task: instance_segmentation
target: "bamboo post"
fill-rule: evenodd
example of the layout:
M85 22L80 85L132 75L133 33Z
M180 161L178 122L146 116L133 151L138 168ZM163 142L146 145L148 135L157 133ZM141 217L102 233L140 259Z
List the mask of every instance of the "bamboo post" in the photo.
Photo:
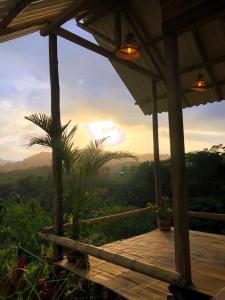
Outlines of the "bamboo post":
M100 259L105 260L129 269L152 277L162 281L180 286L183 286L184 281L182 277L179 273L154 265L141 262L104 249L91 245L69 239L51 234L45 233L39 233L39 238L49 241L62 246L69 249L78 251L86 255L90 255L96 257Z
M154 158L154 167L155 187L155 192L156 204L158 208L160 206L161 196L161 192L160 173L159 164L160 160L159 153L159 148L158 129L158 112L157 93L157 84L155 80L152 80L152 118L153 138Z
M172 177L173 216L174 224L175 255L176 271L183 275L187 284L191 283L191 270L190 251L189 230L188 209L186 183L185 158L183 122L182 108L181 87L179 72L179 58L177 40L177 36L168 36L165 40L166 68L166 79L168 95L168 110L169 120L170 142L171 157Z
M52 128L52 143L53 141L52 150L52 165L53 187L53 215L54 233L57 235L62 235L63 216L62 193L62 161L60 144L61 138L61 128L60 105L60 90L59 83L58 66L57 43L57 36L52 33L49 36L49 53L50 73L51 95L51 106ZM61 247L55 247L54 252L54 256L55 258L59 257L62 253Z

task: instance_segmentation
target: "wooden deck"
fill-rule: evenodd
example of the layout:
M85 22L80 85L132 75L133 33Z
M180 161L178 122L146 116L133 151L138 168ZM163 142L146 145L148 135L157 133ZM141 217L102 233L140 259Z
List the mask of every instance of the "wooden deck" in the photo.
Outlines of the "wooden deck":
M90 270L86 271L77 269L65 259L59 265L69 270L82 277L102 285L112 290L127 299L146 299L157 300L166 299L168 292L168 284L162 282L149 277L110 263L101 260L90 256ZM225 236L205 233L190 230L191 252L193 281L197 288L211 295L215 295L219 290L225 287ZM154 264L171 270L175 270L174 263L174 255L173 232L163 232L157 230L127 239L102 246L103 249L108 249L116 253L148 263Z

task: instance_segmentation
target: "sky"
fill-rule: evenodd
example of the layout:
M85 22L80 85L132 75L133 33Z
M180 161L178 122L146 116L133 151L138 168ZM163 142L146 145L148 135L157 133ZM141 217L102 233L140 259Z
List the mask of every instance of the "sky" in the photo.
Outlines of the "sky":
M107 144L106 149L117 150L124 150L139 154L153 153L152 128L152 118L143 114L138 106L134 105L135 101L107 59L79 46L59 38L58 45L62 124L70 120L73 125L77 124L79 128L74 143L82 148L91 138L95 137L96 129L92 133L90 128L95 128L100 124L105 124L103 131L109 134L116 131L118 138ZM48 38L42 38L38 32L34 34L0 44L1 67L0 72L0 158L7 160L20 160L44 150L39 147L27 148L25 136L40 133L32 124L23 118L33 113L43 113L50 114L50 92L48 50ZM224 143L225 137L225 101L218 103L203 105L183 110L185 135L185 152L201 150L215 144ZM159 117L159 132L160 154L170 154L168 124L168 113L161 113ZM80 29L75 28L75 24L70 23L65 26L78 34L93 41L92 37Z

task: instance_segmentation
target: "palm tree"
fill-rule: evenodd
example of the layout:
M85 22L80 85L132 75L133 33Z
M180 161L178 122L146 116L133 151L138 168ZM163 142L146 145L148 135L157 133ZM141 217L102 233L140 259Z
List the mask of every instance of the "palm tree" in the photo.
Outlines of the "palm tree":
M53 145L57 147L59 151L63 151L62 152L62 156L66 155L63 152L67 152L71 150L72 150L73 144L72 140L73 140L75 134L77 129L77 126L73 126L71 130L69 131L68 132L68 127L71 121L70 121L63 126L62 125L61 132L61 141L58 145L54 145L55 142L53 129L51 116L50 117L45 114L33 114L29 116L25 116L25 119L30 121L36 125L46 133L43 135L35 135L27 136L26 139L28 142L27 146L30 147L34 145L40 145L44 147L53 148Z
M119 152L121 151L114 152L108 151L104 151L102 147L106 139L90 141L88 145L83 149L78 149L76 148L68 152L64 162L70 188L72 200L73 226L73 239L79 239L80 235L80 222L83 216L83 212L87 202L88 198L88 192L91 188L91 184L94 178L98 173L101 168L107 163L113 159L120 160L127 158L135 159L134 155L128 152Z
M99 140L90 141L88 145L83 149L79 149L78 147L74 147L73 139L77 129L76 125L69 131L67 126L71 123L69 122L64 126L62 126L62 138L61 142L58 146L62 154L62 158L67 179L71 198L73 219L73 239L80 239L80 222L82 218L87 199L87 192L90 190L92 181L99 171L105 164L114 159L119 160L126 159L124 158L136 159L135 155L128 152L122 152L118 151L114 152L103 150L103 145L107 138ZM52 148L53 144L53 140L52 123L51 118L43 114L34 114L25 118L33 123L45 131L45 135L41 136L33 136L27 137L29 141L27 146L40 145Z

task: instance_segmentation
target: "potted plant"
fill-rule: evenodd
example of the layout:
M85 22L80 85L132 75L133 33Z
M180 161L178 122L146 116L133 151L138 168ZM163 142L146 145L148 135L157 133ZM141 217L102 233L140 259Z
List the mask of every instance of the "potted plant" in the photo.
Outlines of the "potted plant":
M172 210L168 205L166 199L163 198L161 201L159 208L157 210L157 220L158 228L162 231L169 231L171 230L171 226Z

